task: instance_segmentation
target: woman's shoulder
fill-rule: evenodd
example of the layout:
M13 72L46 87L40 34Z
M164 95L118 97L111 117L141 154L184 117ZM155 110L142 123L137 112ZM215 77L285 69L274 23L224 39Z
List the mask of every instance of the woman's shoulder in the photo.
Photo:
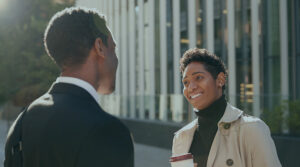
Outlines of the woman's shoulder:
M240 118L240 124L243 125L247 125L245 126L250 125L250 126L253 125L258 125L262 126L266 125L264 122L264 121L257 117L250 115L249 115L245 113L243 113Z
M220 120L227 120L224 122L231 122L237 124L242 127L267 127L267 126L264 122L264 121L257 117L250 115L249 115L243 111L233 106L228 103L228 105L224 115L222 119ZM227 118L224 118L225 117Z
M240 127L241 130L248 133L259 133L257 132L264 133L270 133L270 132L269 128L264 121L257 117L253 116L243 113L241 116L239 121Z

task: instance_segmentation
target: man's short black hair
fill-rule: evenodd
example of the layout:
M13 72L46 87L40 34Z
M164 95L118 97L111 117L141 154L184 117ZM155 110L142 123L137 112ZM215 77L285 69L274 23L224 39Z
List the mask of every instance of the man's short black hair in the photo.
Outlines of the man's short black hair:
M227 71L225 66L222 60L214 54L211 53L205 49L201 49L195 48L194 49L190 49L185 52L183 56L180 60L180 68L182 76L186 67L192 62L197 62L202 63L207 71L211 74L214 79L216 79L219 73L222 72L226 75L224 76L227 77ZM223 88L224 90L224 85Z
M96 38L101 38L104 44L107 45L107 39L110 33L108 28L107 28L105 19L95 10L85 8L77 7L73 7L71 8L67 8L55 14L51 19L45 31L44 38L44 43L46 51L48 54L56 63L61 69L68 66L73 66L80 65L84 63L94 43Z

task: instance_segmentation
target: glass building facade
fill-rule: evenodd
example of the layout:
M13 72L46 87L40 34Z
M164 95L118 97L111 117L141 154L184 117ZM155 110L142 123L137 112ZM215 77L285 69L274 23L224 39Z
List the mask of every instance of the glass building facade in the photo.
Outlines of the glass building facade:
M107 111L118 116L139 119L145 119L165 121L184 122L191 121L195 116L192 111L192 107L187 103L182 94L182 86L179 68L179 59L187 49L196 47L205 48L219 56L225 63L228 68L229 75L227 79L226 95L229 102L248 113L265 119L267 123L272 124L272 120L280 123L278 132L289 132L290 126L289 119L292 110L300 115L299 107L295 109L290 107L290 102L299 106L300 90L300 1L296 0L169 0L77 0L76 5L95 8L105 15L117 45L117 52L120 62L118 70L116 91L113 95L102 96L100 101Z

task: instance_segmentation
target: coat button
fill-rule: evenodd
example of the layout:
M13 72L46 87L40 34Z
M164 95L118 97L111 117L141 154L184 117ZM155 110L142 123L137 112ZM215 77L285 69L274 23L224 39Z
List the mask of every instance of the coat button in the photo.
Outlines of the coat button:
M232 166L234 162L233 161L232 159L227 159L226 163L228 166Z
M230 123L226 123L225 125L224 123L224 129L229 129L231 125Z

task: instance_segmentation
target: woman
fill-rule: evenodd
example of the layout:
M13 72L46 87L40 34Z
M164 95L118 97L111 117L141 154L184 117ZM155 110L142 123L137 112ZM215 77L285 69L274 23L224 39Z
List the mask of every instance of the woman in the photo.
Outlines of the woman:
M188 153L193 154L195 166L200 167L222 167L226 166L247 167L276 167L281 166L277 155L275 146L270 134L268 126L260 119L245 114L240 110L227 103L224 94L227 73L223 62L216 56L203 49L194 48L186 51L180 61L180 65L182 76L182 82L184 86L183 91L184 95L188 101L193 107L198 118L175 133L173 141L172 156Z

